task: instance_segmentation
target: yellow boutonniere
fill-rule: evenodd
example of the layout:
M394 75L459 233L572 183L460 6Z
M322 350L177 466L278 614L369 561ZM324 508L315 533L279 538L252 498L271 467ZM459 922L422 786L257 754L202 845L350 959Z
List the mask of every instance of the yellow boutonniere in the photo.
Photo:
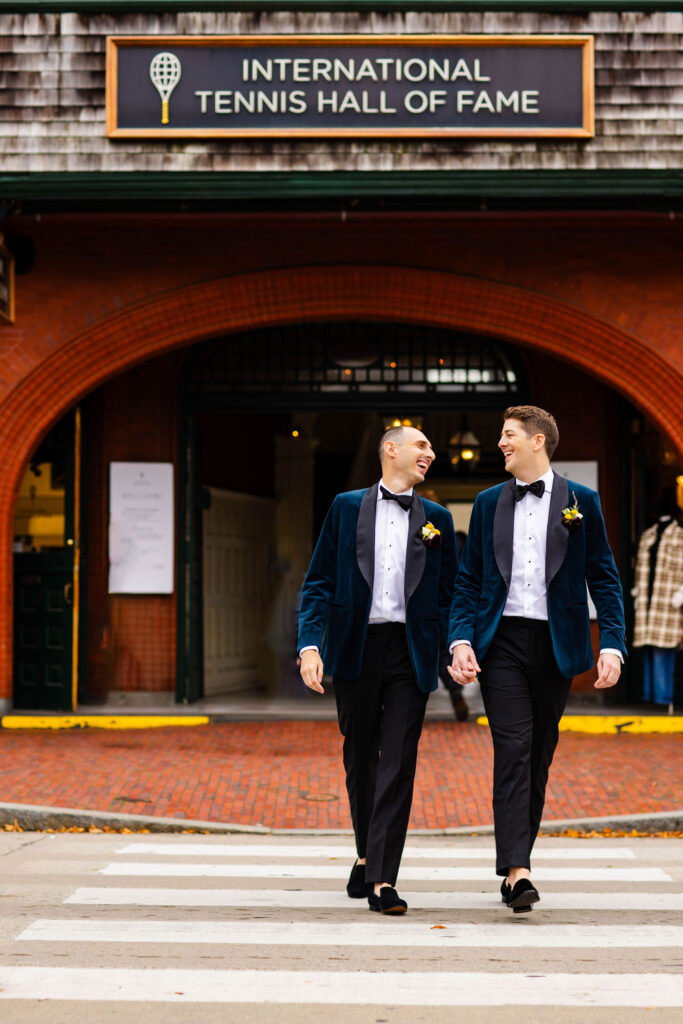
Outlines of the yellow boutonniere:
M438 547L441 543L441 532L429 521L421 527L420 537L427 547Z
M572 491L572 496L574 500L574 504L563 509L561 513L563 525L568 529L573 530L580 528L583 515L579 510L576 495Z

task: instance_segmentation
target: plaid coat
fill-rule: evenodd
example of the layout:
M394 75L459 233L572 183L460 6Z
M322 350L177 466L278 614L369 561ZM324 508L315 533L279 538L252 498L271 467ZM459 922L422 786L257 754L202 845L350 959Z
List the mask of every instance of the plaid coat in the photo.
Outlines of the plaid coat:
M636 565L635 592L635 623L633 647L648 645L663 648L677 648L683 637L683 609L675 609L672 604L673 594L683 586L683 529L673 520L663 531L657 553L653 592L649 610L647 606L649 567L649 551L656 537L657 525L653 526L644 532L640 540Z

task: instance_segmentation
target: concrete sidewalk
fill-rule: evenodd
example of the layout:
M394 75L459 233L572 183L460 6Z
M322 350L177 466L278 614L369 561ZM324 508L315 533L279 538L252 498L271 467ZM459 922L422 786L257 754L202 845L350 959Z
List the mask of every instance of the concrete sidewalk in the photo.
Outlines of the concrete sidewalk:
M341 739L335 722L281 721L273 722L215 723L202 726L114 731L104 729L38 730L0 730L0 799L4 803L173 819L177 822L198 820L253 828L333 830L350 828L341 757ZM613 735L562 733L551 773L545 817L548 821L665 813L683 808L683 783L680 770L681 740L678 735L631 735L624 731ZM438 830L491 824L492 751L489 730L475 723L427 721L421 742L411 828Z

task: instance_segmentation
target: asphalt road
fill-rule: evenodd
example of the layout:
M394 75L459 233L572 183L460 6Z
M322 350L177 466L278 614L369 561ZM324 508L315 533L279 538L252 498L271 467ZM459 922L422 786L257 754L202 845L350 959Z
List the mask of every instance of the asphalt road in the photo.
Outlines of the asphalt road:
M354 852L347 836L60 835L0 833L0 1019L3 1023L122 1022L298 1022L419 1024L464 1021L468 1024L567 1024L627 1024L678 1021L683 1000L683 867L680 841L668 839L539 839L533 873L543 899L530 915L514 915L500 903L490 837L418 837L409 839L398 887L411 906L405 918L391 918L368 912L366 901L350 901L343 891Z

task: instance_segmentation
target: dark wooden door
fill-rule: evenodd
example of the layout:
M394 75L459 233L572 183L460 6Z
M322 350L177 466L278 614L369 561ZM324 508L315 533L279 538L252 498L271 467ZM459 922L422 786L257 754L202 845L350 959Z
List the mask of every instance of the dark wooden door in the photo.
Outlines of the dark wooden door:
M78 666L77 650L73 642L75 624L78 620L80 547L79 500L81 424L80 412L77 408L59 421L34 452L20 487L15 508L14 530L14 677L13 702L16 709L39 710L73 710L75 682Z
M73 551L68 550L16 554L14 565L15 621L14 634L14 706L20 709L35 710L72 710L73 595Z

